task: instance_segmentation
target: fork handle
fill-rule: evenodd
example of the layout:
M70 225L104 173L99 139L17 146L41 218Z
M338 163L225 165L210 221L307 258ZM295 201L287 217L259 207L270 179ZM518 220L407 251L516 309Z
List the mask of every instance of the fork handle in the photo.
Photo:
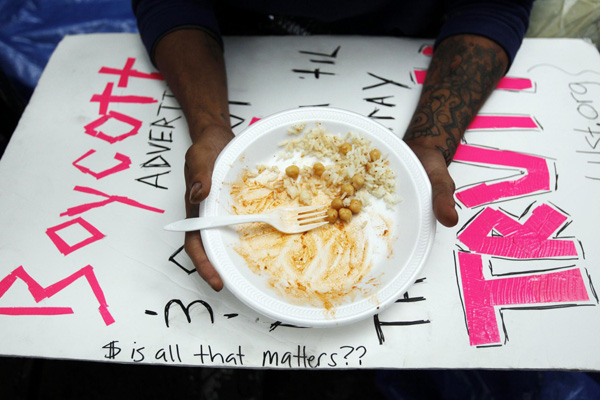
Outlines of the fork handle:
M256 214L257 215L240 215L218 216L201 217L184 219L179 221L174 222L164 227L165 230L174 231L193 231L232 225L254 222L265 222L266 220L264 216Z

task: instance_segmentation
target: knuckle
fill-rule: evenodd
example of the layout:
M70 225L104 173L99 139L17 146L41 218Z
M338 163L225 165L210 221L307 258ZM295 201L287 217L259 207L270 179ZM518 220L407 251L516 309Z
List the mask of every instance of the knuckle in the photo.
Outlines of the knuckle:
M189 165L195 158L195 153L196 153L194 145L193 145L189 147L185 154L184 158L186 165Z

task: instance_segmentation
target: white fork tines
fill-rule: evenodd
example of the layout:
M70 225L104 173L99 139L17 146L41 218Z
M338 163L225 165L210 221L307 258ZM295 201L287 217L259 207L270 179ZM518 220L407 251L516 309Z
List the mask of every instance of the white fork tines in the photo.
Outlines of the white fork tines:
M294 208L281 209L281 221L288 224L288 226L281 229L274 225L280 231L290 233L297 233L307 231L321 226L327 224L326 218L327 214L327 206L319 205L321 206L310 206Z
M192 231L253 222L263 222L268 224L285 233L299 233L311 230L327 224L326 217L327 205L320 205L318 206L292 207L276 209L266 213L260 214L240 215L216 216L184 219L170 224L164 227L165 230L176 231Z

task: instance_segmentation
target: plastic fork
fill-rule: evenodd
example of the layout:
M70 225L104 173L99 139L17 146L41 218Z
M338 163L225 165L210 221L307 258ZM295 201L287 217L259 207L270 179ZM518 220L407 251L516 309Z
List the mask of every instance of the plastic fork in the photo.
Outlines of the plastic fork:
M194 218L190 218L174 222L164 227L165 230L174 231L192 231L253 222L264 222L274 227L278 230L285 233L299 233L311 230L329 223L325 219L327 210L327 206L323 205L315 206L280 208L266 213L245 215L214 216Z

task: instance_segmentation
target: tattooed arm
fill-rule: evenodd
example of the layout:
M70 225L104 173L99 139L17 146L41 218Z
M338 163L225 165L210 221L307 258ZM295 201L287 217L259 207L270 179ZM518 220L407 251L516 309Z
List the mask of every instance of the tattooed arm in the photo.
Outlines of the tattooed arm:
M458 221L458 215L455 209L454 192L455 186L447 168L452 160L465 131L508 68L508 58L503 48L489 39L479 36L467 34L452 36L439 43L433 56L416 110L404 136L404 140L418 156L428 175L433 188L433 210L438 221L446 226L455 226Z

